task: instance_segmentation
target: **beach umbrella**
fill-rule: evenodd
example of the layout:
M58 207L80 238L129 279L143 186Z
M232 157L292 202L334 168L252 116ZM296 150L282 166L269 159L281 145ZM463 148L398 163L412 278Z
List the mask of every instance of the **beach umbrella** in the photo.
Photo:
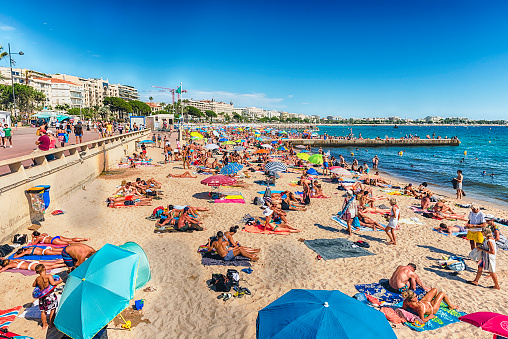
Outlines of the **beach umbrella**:
M287 151L287 148L284 146L280 146L276 149L280 150Z
M320 154L314 154L309 157L308 161L314 164L322 164L323 162L323 156Z
M146 254L140 245L134 242L127 242L124 244L119 246L120 248L139 254L139 263L136 280L136 290L137 290L145 286L147 282L151 280L151 272L148 259Z
M246 149L242 146L237 146L232 149L235 151L243 151Z
M256 151L252 154L265 154L269 153L269 151L265 149L260 149Z
M273 172L282 172L287 170L287 165L284 164L280 162L268 162L265 166L265 170Z
M219 141L220 142L228 141L228 139L226 138L220 138Z
M243 169L244 166L238 163L230 163L221 169L220 174L226 175L230 175L235 174L239 171Z
M235 141L236 143L245 142L247 141L244 139L239 139Z
M341 167L338 166L330 170L330 172L334 173L340 176L352 176L353 174L349 171Z
M201 184L218 187L221 186L232 185L236 183L237 181L236 179L223 175L215 175L207 178L201 181Z
M262 144L261 147L270 149L274 148L270 145L268 144Z
M285 134L289 134L285 131L281 131L278 133Z
M272 144L276 144L279 142L275 140L270 143Z
M143 140L139 142L140 144L143 143L156 143L154 141L150 140Z
M255 140L260 141L264 140L263 139L259 137L256 137Z
M223 145L233 145L236 143L233 141L226 141L221 143Z
M475 312L459 317L459 320L471 324L480 328L484 330L498 335L504 337L508 337L508 316L497 313L489 312Z
M347 338L351 339L362 338L374 338L393 339L397 338L391 326L383 313L337 290L313 290L293 289L288 292L258 312L256 327L256 339L281 338L301 338L310 339Z
M303 150L301 151L299 152L301 153L311 153L307 150Z
M303 160L308 161L308 160L310 156L309 154L303 153L297 153L297 155L296 153L297 157Z
M214 144L207 144L205 147L205 149L213 150L214 149L219 149L220 147L218 145Z
M107 243L98 251L72 272L68 277L62 295L55 320L55 325L58 330L75 339L87 339L91 338L128 306L133 298L136 285L136 277L140 259L138 254Z
M218 132L214 130L214 131L211 132L215 135L214 136L218 137L219 135L219 133Z
M192 132L190 133L191 137L194 137L198 139L202 139L203 137L203 135L197 132Z
M311 169L308 169L306 173L310 175L321 175L313 168L309 168Z

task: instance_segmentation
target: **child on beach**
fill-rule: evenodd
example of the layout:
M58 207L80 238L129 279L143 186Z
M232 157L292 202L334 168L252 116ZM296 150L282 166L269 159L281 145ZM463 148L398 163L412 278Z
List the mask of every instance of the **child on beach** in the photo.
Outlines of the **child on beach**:
M47 312L50 312L49 319L49 324L52 325L54 320L56 308L58 307L58 300L56 294L52 292L40 298L39 299L39 308L41 312L41 318L44 330L48 327ZM33 283L33 287L38 287L42 291L50 285L55 286L63 282L62 280L55 281L52 275L47 274L45 266L42 264L38 264L35 268L35 270L39 275Z
M395 198L391 198L390 201L391 208L389 221L385 229L385 231L390 239L390 242L387 243L390 244L396 245L396 241L395 230L397 230L401 227L398 225L398 221L400 218L400 210L398 206L397 207L397 202Z

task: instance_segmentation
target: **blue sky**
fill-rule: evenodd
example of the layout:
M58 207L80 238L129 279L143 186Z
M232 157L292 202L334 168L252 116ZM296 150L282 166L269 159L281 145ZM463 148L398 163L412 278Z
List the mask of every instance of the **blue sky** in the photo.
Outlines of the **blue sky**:
M350 1L346 2L212 1L161 2L153 1L53 1L44 3L28 0L22 2L10 1L3 3L0 18L0 43L5 49L9 41L14 51L22 50L26 55L16 57L17 65L50 73L64 73L86 77L104 77L112 82L133 85L140 91L143 99L153 96L156 101L171 102L170 94L153 91L152 85L175 88L181 81L188 92L186 98L233 101L236 107L253 106L299 113L351 117L399 116L405 118L417 118L432 115L495 119L508 117L508 27L506 18L508 1ZM5 58L0 65L7 66Z

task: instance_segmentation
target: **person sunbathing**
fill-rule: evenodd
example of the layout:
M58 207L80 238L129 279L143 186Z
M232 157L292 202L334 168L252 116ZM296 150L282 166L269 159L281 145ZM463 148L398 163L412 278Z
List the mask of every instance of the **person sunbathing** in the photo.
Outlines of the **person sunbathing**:
M396 270L393 274L389 280L389 284L385 287L390 291L396 293L401 293L408 290L415 290L419 284L425 291L430 291L430 288L426 287L416 273L416 264L410 263L405 266L398 266Z
M365 213L371 213L376 214L374 213L383 214L389 214L391 209L385 209L374 207L364 207L358 206L358 210L360 210Z
M359 220L361 226L366 227L373 228L374 232L376 229L385 230L385 227L384 227L379 223L372 219L368 217L360 210L358 210L357 213Z
M430 208L431 203L430 198L432 196L426 193L424 193L420 195L421 197L421 208L422 210L426 210Z
M467 231L464 227L459 225L449 226L444 223L440 223L439 228L434 229L442 233L448 234L457 233L466 233Z
M465 215L461 215L453 213L453 210L447 206L446 206L442 200L439 200L434 206L432 210L433 215L437 218L446 219L457 219L465 221L469 220Z
M414 291L409 290L402 293L401 295L404 299L403 308L407 310L411 310L417 313L421 320L425 323L431 319L434 318L440 307L441 302L443 301L447 304L449 309L457 309L459 306L452 304L447 295L442 291L438 293L436 288L433 288L424 296L419 300L417 296Z
M10 260L8 259L0 259L0 267L1 265L0 273L10 269L17 269L35 271L35 267L41 262L37 261L26 261L15 259ZM66 266L63 260L59 260L54 262L45 262L44 265L48 271L49 270L64 267Z
M293 203L291 201L290 195L285 192L284 193L281 197L282 199L280 205L282 210L304 211L308 210L306 208L306 207L301 206L297 206Z
M45 247L44 248L40 247L32 246L34 247L27 247L21 248L17 250L13 257L15 258L19 258L25 256L37 255L41 256L46 255L60 255L62 252L63 248L59 248Z
M37 231L33 231L32 236L31 245L44 244L63 245L67 245L72 243L76 243L90 240L90 238L69 238L62 236L58 236L52 237L50 236L46 233L41 233Z
M190 211L189 207L185 207L183 212L179 217L178 221L175 227L176 230L184 232L184 231L193 230L202 231L205 229L199 225L203 223L201 222L195 218L189 215L189 211Z
M224 237L226 241L230 244L227 244L228 248L241 247L246 251L253 254L261 252L260 251L260 249L256 249L243 246L242 246L237 242L233 239L233 235L236 234L237 230L238 230L239 226L232 226L234 227L230 227L230 231L224 232Z
M418 197L420 196L412 186L412 183L409 183L408 185L404 187L404 193L405 195L409 195L413 196Z
M141 195L126 195L128 196L118 197L114 198L114 197L109 198L106 200L107 204L108 207L129 206L148 206L152 205L152 200L151 198L147 198ZM135 191L139 193L137 190Z
M228 242L223 239L224 235L222 231L218 231L217 234L217 240L213 241L209 240L207 247L207 252L210 252L214 250L226 261L230 261L234 260L236 256L241 255L248 258L252 261L256 261L260 259L254 254L247 252L242 246L238 246L231 248L227 247Z
M321 184L317 182L316 181L313 185L313 189L314 191L312 196L311 194L311 197L316 198L330 198L330 197L324 194L322 190Z
M131 182L128 182L123 185L113 194L113 196L120 195L126 196L131 195L137 195L141 196L142 195Z
M298 230L287 226L282 224L282 220L277 217L277 215L274 215L274 211L268 208L267 208L262 212L265 217L263 230L266 231L267 229L268 228L275 232L278 228L279 231L286 232L294 233L301 232L301 230ZM279 222L280 220L281 224L276 224L276 222Z
M178 175L171 174L171 173L167 175L168 179L169 177L174 178L197 178L197 176L192 176L190 172L188 171L187 171L182 174Z

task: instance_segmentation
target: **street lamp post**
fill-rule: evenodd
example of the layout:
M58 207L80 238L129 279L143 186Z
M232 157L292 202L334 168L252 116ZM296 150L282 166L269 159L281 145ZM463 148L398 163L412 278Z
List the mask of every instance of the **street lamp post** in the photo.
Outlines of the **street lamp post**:
M13 61L11 55L14 54L19 55L23 55L25 54L21 51L17 53L11 53L10 43L8 43L8 51L10 64L11 80L13 99L13 108L12 106L13 115L16 115L15 108L15 98L14 81L14 77L12 69Z

